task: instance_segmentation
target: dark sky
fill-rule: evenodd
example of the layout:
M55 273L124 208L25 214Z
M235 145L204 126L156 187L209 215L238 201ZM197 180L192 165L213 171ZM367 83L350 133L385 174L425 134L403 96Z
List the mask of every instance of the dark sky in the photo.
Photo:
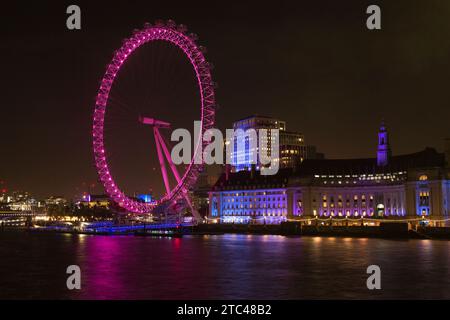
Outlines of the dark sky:
M304 132L307 143L314 144L330 158L369 157L375 155L376 130L383 117L390 129L393 154L399 154L417 151L427 146L443 150L443 138L450 137L450 130L447 124L450 117L448 84L450 73L450 1L274 1L270 2L256 1L145 1L30 2L11 5L2 4L0 24L1 46L0 180L5 180L9 189L27 190L40 197L55 194L71 197L97 179L91 149L91 116L98 84L113 53L134 28L141 28L144 22L172 18L199 35L200 43L208 48L207 58L215 65L213 76L218 83L217 98L222 107L217 116L217 123L220 128L230 127L231 121L255 113L275 116L288 121L288 129ZM368 31L365 26L367 4L380 4L382 11L382 31ZM66 6L75 3L81 6L82 12L82 31L66 30ZM195 98L194 91L188 98L189 77L179 76L168 85L179 86L183 99ZM133 177L134 160L131 156L126 165L131 172L121 169L120 175ZM173 122L185 117L175 109L180 104L174 103ZM186 75L186 71L180 66L181 74Z

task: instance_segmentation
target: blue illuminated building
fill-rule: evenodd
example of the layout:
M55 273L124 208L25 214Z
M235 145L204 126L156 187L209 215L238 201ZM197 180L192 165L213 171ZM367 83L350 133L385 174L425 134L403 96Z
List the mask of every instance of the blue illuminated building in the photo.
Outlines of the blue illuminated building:
M137 200L138 199L143 202L145 203L149 203L152 202L152 196L149 194L141 194L137 196Z
M288 175L292 171L288 169L281 169L276 176L262 176L256 170L233 173L227 173L221 177L215 187L213 192L210 192L210 219L218 219L222 223L242 223L277 224L286 220L288 213L288 198L287 189Z
M222 175L209 194L209 220L217 223L276 224L289 219L308 218L312 219L319 218L350 219L361 218L405 219L422 218L430 219L436 226L445 224L450 208L450 183L448 162L450 153L450 142L445 153L440 153L430 147L416 153L392 156L386 126L382 124L379 131L376 158L353 159L306 159L295 167L281 169L275 176L262 176L255 170L235 172L227 172Z
M270 135L270 129L275 129L279 130L279 168L292 168L297 165L305 159L319 158L324 156L316 152L316 148L310 145L306 145L304 137L302 133L291 131L287 131L286 126L286 122L272 117L257 115L253 115L239 120L233 123L233 128L235 131L241 129L245 133L240 136L236 135L234 138L233 150L231 152L231 159L234 172L245 170L251 170L252 164L252 155L254 154L256 158L255 165L256 170L260 170L261 165L258 151L259 145L270 150L274 141L274 137ZM258 136L260 129L268 129L267 137ZM254 129L257 134L256 138L246 133L250 129ZM239 146L238 139L242 139L240 148Z

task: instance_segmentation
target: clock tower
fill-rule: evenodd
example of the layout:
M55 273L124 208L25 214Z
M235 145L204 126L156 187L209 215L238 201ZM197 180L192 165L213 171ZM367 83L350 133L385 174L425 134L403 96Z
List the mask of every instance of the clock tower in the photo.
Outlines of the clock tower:
M388 134L384 121L382 121L378 134L378 139L377 160L377 165L380 166L384 166L388 165L389 160L391 156L391 152L389 144Z

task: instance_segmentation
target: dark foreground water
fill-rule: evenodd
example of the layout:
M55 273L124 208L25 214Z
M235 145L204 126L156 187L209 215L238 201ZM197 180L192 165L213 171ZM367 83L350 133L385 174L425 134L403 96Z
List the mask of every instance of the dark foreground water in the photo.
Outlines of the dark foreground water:
M300 238L289 238L280 236L238 235L209 236L199 237L191 236L180 239L156 238L146 238L130 236L101 236L15 233L3 232L0 236L0 299L195 299L326 299L411 298L415 299L450 298L450 242L425 240L392 240L308 237ZM369 291L366 286L366 267L372 264L380 265L382 274L382 291ZM82 273L82 287L80 291L69 291L66 287L66 267L74 264L80 266Z

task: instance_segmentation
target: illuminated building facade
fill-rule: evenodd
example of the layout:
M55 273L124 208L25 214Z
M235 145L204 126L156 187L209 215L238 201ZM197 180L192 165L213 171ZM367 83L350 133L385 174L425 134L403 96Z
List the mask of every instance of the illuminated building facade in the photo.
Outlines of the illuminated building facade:
M232 173L226 172L219 180L213 189L209 194L209 201L210 207L209 214L209 218L218 222L225 223L259 223L276 224L286 220L289 213L288 192L288 177L292 170L290 169L282 169L275 175L260 175L254 168L250 171L243 171Z
M27 192L15 191L11 193L2 192L0 195L0 210L24 211L36 211L37 209L42 207L42 204L33 197Z
M259 129L279 129L279 144L280 148L279 153L279 168L292 168L297 165L306 158L314 158L318 155L315 150L315 146L306 146L303 134L296 132L286 130L286 122L275 118L264 116L257 116L255 115L239 120L233 123L233 129L236 130L240 129L245 131L252 128L258 132ZM240 137L235 137L234 148L231 153L231 157L234 171L251 170L251 154L255 153L257 155L256 164L256 170L259 170L261 166L257 150L259 146L257 141L252 141L252 136L244 136L244 148L239 151L237 140ZM268 130L267 137L258 137L258 139L265 139L261 142L262 148L267 148L269 157L274 138Z
M48 206L49 205L56 205L63 206L68 204L68 201L64 198L60 196L51 196L45 200L45 204Z
M395 156L391 155L386 127L382 125L379 133L377 158L355 159L307 159L296 167L283 169L275 176L262 176L255 172L239 172L222 175L209 195L210 199L209 218L222 223L279 223L288 219L303 218L333 218L337 219L354 218L387 218L391 219L430 218L438 225L448 218L450 207L450 179L446 155L431 148L412 154Z
M83 195L81 200L78 203L79 206L82 206L90 208L104 208L109 209L111 205L111 199L106 195L96 195L86 194L84 195Z

